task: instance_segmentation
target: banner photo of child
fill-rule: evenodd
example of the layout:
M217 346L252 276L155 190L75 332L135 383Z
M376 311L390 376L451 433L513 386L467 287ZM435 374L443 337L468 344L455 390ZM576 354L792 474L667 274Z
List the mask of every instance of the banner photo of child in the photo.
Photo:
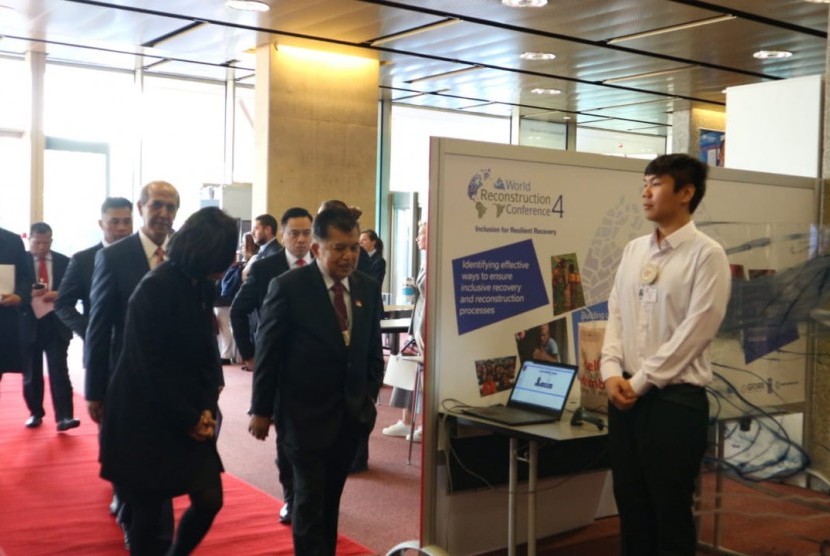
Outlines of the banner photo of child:
M531 360L569 363L567 323L566 319L562 318L544 323L516 333L515 338L520 364L529 359Z
M576 253L569 253L551 257L551 270L553 309L553 315L559 315L585 306L585 300L580 272Z
M511 388L515 379L516 371L516 356L506 356L491 359L479 360L475 362L475 369L480 396L483 397L497 393Z

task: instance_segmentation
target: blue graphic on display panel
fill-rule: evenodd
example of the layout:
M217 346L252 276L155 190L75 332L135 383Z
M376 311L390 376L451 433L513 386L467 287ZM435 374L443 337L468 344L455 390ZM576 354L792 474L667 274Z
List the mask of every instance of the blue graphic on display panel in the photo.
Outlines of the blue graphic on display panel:
M458 333L463 334L548 304L548 298L532 240L523 241L452 260Z

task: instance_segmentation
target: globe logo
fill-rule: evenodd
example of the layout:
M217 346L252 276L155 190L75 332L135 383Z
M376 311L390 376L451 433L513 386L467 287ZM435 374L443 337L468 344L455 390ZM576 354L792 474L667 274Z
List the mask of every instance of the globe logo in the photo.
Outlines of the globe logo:
M475 206L479 220L488 212L488 206L480 200L477 199L479 191L483 188L499 190L505 190L505 186L504 181L500 178L494 178L489 168L480 170L473 175L468 184L467 194L470 199L475 202ZM495 203L496 211L496 217L501 216L506 204Z

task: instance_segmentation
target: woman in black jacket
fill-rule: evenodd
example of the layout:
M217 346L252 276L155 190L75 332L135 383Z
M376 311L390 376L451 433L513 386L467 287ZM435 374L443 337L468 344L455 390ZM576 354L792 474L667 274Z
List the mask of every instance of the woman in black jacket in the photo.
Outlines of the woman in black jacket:
M204 537L222 505L221 462L216 447L218 396L224 383L213 324L214 282L233 261L237 238L236 222L219 209L211 206L192 215L171 239L166 261L143 278L129 301L125 328L124 347L108 390L101 432L101 476L113 482L133 510L130 538L131 554L189 554ZM172 523L162 524L162 509L168 498L187 493L192 504L183 516L171 546L159 539L161 530L172 529Z
M370 265L367 273L378 281L382 287L386 271L386 262L383 256L383 242L374 230L368 229L361 232L359 240L362 249L368 254Z

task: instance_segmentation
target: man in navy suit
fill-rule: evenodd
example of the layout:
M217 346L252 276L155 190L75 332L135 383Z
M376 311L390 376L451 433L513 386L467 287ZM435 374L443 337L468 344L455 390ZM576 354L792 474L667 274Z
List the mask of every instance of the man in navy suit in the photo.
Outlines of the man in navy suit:
M97 423L101 423L106 393L111 376L122 350L125 320L128 301L135 288L146 273L163 262L173 223L180 204L179 193L169 182L153 181L142 188L137 206L144 222L138 232L98 251L95 260L90 295L90 315L84 343L84 361L86 370L85 393L89 415ZM119 523L125 531L125 544L129 544L129 529L131 522L131 512L128 506L121 506L117 511ZM167 537L173 537L172 502L164 509L167 522L162 533Z
M294 207L285 211L281 219L283 247L276 254L258 261L251 266L249 274L233 301L230 312L233 335L244 364L250 370L254 369L255 350L248 318L252 314L258 314L272 279L291 269L302 267L313 261L310 253L313 217L305 208ZM292 469L281 443L282 434L277 434L277 458L278 478L282 486L284 503L279 513L279 521L284 524L290 523L293 497L292 478Z
M0 227L0 269L4 275L0 283L0 379L7 372L23 372L21 345L23 324L30 314L31 287L35 280L30 258L27 254L20 236Z
M36 280L32 290L32 307L35 318L29 329L30 333L28 341L24 341L24 369L23 392L30 415L24 425L29 428L39 427L42 423L45 412L43 405L44 392L43 357L45 352L48 365L51 394L58 431L64 431L79 426L80 422L74 418L72 391L67 362L67 355L72 333L58 318L54 311L54 303L57 297L59 287L69 262L69 258L52 250L52 228L44 222L36 222L30 227L29 246L32 257L30 261Z
M356 270L360 250L358 223L350 212L339 209L327 209L318 213L314 221L312 250L316 263L281 275L272 281L263 305L261 324L257 336L256 359L249 430L256 439L265 440L272 420L280 424L280 434L294 470L293 535L295 553L300 555L335 555L340 497L360 439L373 428L376 416L375 399L381 385L383 366L379 317L382 304L378 282Z
M251 234L255 242L259 247L259 251L247 262L242 272L242 279L246 280L254 263L274 255L280 251L280 246L276 239L278 227L276 219L271 215L266 213L260 215L255 218L253 227Z
M98 224L103 233L102 241L73 255L70 261L58 291L58 297L55 302L55 312L63 323L81 338L85 338L89 318L90 306L89 296L91 287L95 256L100 249L128 236L133 233L132 202L122 197L107 197L101 207L101 217ZM82 303L83 313L79 312L76 307L78 300Z

